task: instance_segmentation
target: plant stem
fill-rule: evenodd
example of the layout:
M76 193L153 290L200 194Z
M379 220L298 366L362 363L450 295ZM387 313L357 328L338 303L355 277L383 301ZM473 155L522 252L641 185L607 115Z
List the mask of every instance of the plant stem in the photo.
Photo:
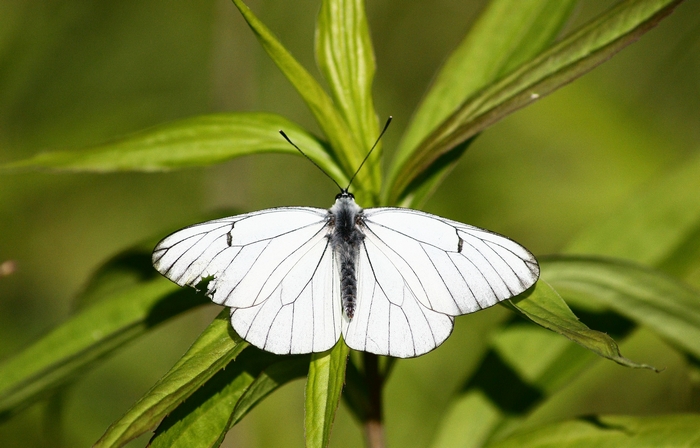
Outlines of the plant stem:
M364 424L367 444L368 448L384 448L385 444L384 438L382 400L383 379L379 372L379 360L377 355L365 352L363 357L364 365L364 371L368 389L370 408Z

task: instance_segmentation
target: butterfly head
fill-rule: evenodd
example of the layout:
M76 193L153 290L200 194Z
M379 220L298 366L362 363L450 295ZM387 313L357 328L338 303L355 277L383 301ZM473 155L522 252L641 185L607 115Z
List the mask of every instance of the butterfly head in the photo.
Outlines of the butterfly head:
M362 208L356 204L354 195L346 189L342 189L336 196L335 204L330 209L331 214L337 217L341 216L350 215L349 222L354 222L355 216L362 211Z
M354 201L355 199L354 195L351 193L346 189L342 189L341 192L336 195L336 203L337 201L346 200L350 200Z

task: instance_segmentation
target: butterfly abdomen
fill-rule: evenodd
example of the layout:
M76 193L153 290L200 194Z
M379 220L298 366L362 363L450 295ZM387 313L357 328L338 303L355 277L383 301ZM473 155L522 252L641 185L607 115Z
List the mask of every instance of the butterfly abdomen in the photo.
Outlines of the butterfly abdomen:
M355 267L353 262L341 262L341 294L343 309L348 319L352 319L354 316L356 301L357 285Z
M362 210L349 194L345 196L340 195L335 204L330 210L332 228L329 237L339 267L342 308L348 319L352 319L355 311L357 294L357 282L356 267L361 244L364 239L364 235L358 226L362 215Z

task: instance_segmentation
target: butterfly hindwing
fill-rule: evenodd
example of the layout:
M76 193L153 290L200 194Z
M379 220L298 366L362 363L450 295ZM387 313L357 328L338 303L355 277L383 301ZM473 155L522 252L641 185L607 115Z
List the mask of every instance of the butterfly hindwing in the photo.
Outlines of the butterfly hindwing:
M450 335L453 327L453 317L430 310L417 300L413 291L404 274L406 266L397 262L392 249L379 239L366 234L359 254L357 274L358 278L357 305L354 318L344 324L343 332L344 340L351 348L383 355L405 358L421 355L437 347Z
M340 336L340 290L331 249L327 244L327 210L302 207L286 207L266 210L212 221L188 227L165 238L156 248L153 255L154 265L162 274L181 285L195 286L208 278L207 294L216 303L231 307L231 321L235 330L250 343L271 352L280 354L317 352L331 348Z

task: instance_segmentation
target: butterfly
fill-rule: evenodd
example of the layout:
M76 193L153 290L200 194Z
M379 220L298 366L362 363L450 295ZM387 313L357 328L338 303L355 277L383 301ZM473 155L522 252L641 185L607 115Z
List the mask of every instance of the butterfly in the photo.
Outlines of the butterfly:
M478 311L519 294L534 284L539 276L539 266L534 256L522 246L508 238L486 230L413 209L388 207L361 209L348 189L342 187L331 209L304 207L278 207L205 222L182 229L166 237L155 247L152 258L155 269L180 286L196 286L206 280L206 295L215 303L229 307L232 327L245 340L258 348L277 354L298 354L325 351L334 346L341 337L351 349L400 358L415 357L431 351L444 342L452 332L455 316Z

